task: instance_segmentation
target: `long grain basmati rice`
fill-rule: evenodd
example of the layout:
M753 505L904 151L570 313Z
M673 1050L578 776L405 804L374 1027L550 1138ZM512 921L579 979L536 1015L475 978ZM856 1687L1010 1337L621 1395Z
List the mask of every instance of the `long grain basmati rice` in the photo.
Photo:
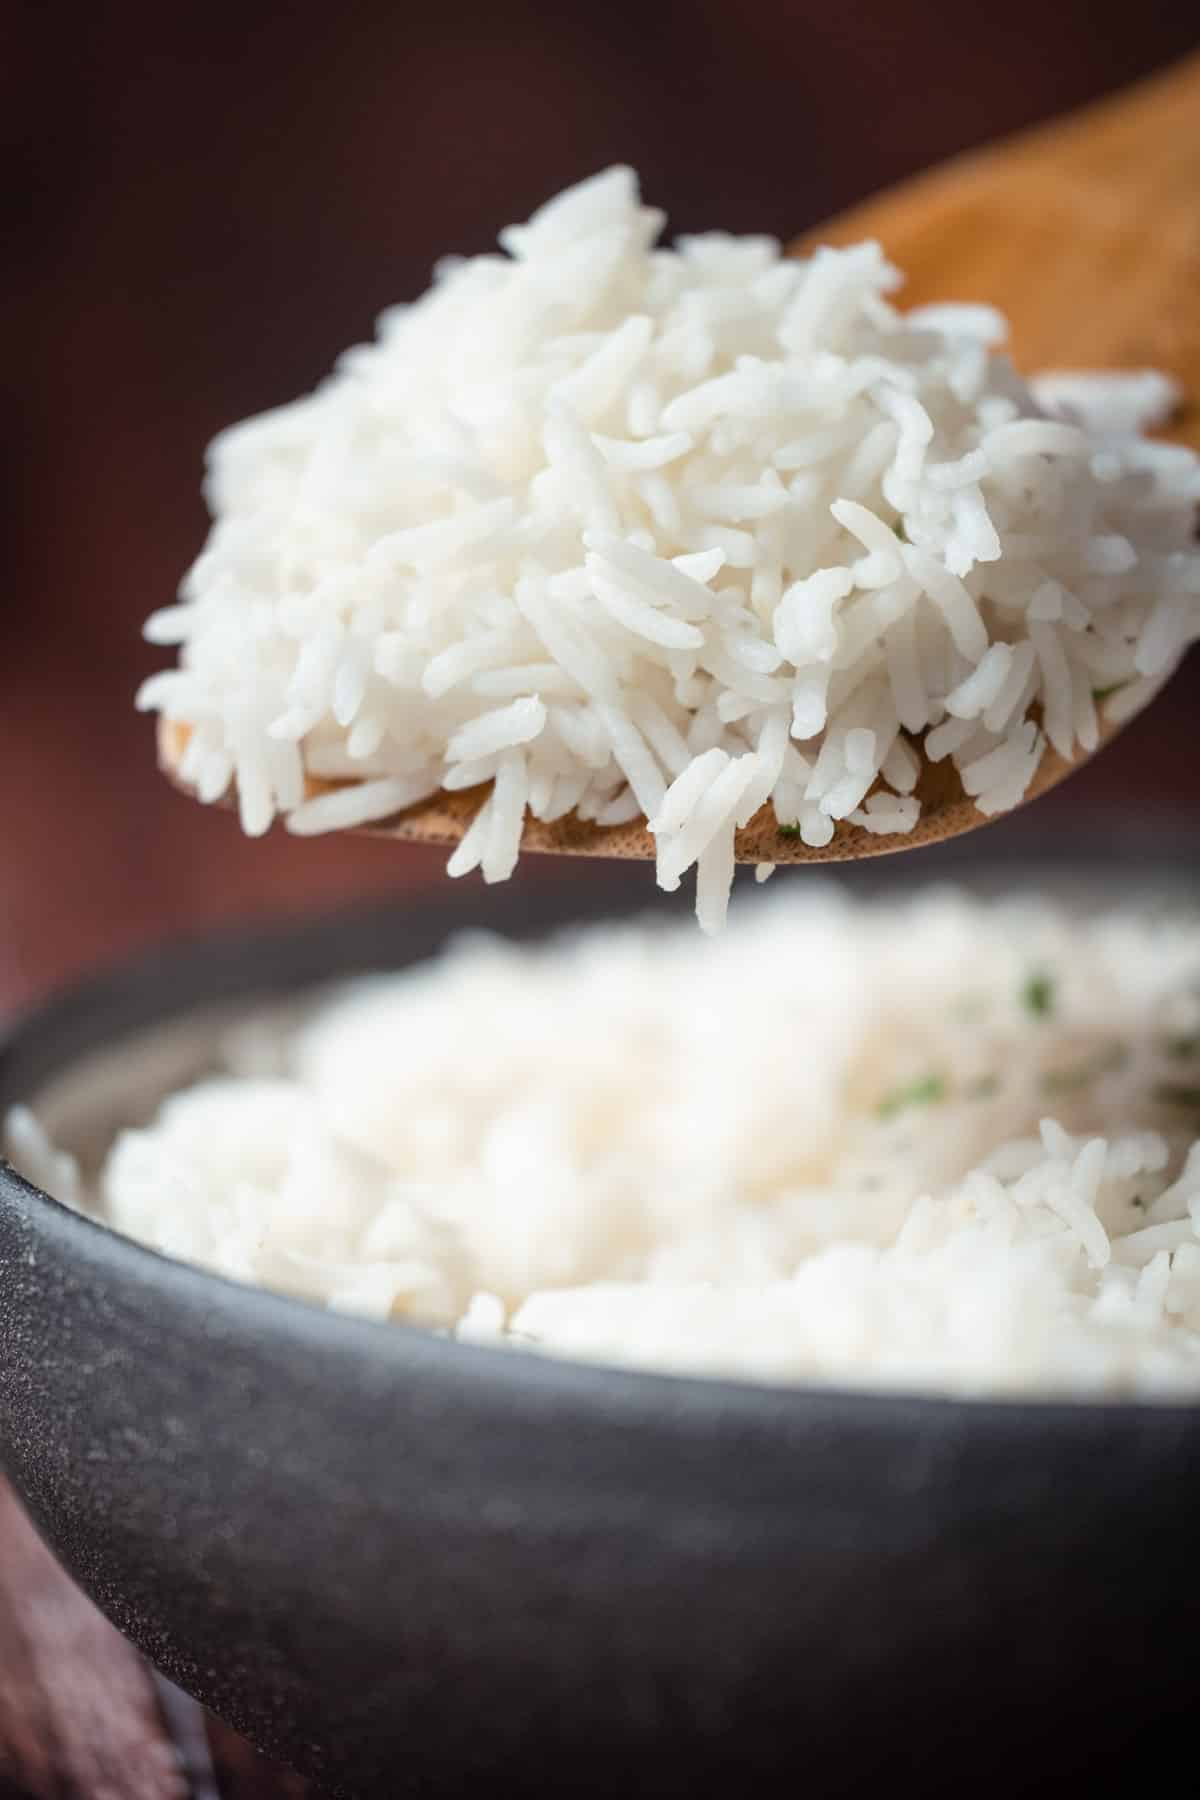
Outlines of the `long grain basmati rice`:
M998 353L1004 322L986 306L926 307L904 319L886 300L900 278L873 243L788 261L773 240L711 233L656 250L662 215L641 205L633 173L618 167L572 188L500 238L506 253L445 264L425 297L383 315L375 344L351 350L317 393L224 432L212 446L207 490L216 523L175 604L147 622L151 642L180 645L180 666L145 683L139 704L194 727L185 775L208 802L236 782L244 830L262 833L277 815L304 833L367 824L419 795L506 779L505 806L451 858L451 873L510 866L513 795L537 818L623 819L657 812L690 758L752 759L754 794L813 845L867 808L877 830L911 831L920 809L892 780L892 748L901 730L930 754L1005 772L975 794L987 813L1019 802L1050 743L1065 757L1096 745L1095 689L1113 720L1139 706L1200 632L1200 557L1191 541L1200 474L1196 458L1130 435L1160 417L1174 390L1155 375L1047 377L1031 391ZM682 817L657 849L664 886L717 843ZM850 770L842 754L864 681L876 676L874 762ZM303 777L331 771L372 791L305 802ZM725 911L711 864L704 921L715 928ZM739 815L731 806L717 823L722 871ZM777 755L780 729L803 749L805 775ZM703 786L687 786L690 807L709 807Z

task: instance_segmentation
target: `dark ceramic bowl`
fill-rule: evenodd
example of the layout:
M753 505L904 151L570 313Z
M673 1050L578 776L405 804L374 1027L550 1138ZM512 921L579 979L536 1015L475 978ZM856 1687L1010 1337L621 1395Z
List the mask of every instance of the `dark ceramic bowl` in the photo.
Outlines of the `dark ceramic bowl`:
M1146 1746L1190 1745L1198 1695L1200 1407L989 1403L771 1388L607 1370L463 1346L412 1329L359 1323L178 1266L84 1221L0 1166L0 1449L5 1467L51 1545L106 1612L167 1674L259 1743L347 1795L544 1796L776 1791L856 1796L899 1776L921 1795L1094 1791L1142 1777ZM630 898L631 886L556 881L485 895L465 889L424 904L177 947L78 989L20 1027L0 1059L0 1106L39 1092L99 1049L112 1072L136 1034L202 1007L299 989L330 976L410 960L464 921L525 930Z

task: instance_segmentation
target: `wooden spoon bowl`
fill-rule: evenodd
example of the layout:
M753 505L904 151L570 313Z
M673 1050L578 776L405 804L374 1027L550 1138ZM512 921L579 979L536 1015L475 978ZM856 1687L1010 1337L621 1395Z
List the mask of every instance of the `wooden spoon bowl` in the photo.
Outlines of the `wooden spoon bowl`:
M990 823L962 788L956 768L948 758L935 764L923 761L915 792L922 805L921 816L910 833L879 835L847 821L840 822L831 841L823 847L808 846L795 833L781 829L768 802L735 837L735 857L741 863L815 863L862 859L933 844ZM641 818L619 825L602 826L570 815L549 824L527 814L520 843L523 851L626 859L655 859L656 841ZM359 828L356 834L435 846L451 846L459 842L491 790L484 786L436 795L383 821ZM178 769L192 729L187 725L161 718L157 731L160 769L183 793L192 793ZM1048 747L1022 804L1051 789L1088 758L1067 761ZM307 777L307 800L353 784ZM1101 743L1110 740L1121 727L1101 721ZM231 787L220 803L231 809L236 801Z
M1120 96L918 177L802 236L791 251L877 238L906 274L905 300L917 305L937 300L986 300L1008 314L1016 360L1024 368L1158 368L1176 377L1189 403L1168 436L1200 449L1200 305L1200 55ZM842 821L829 844L815 849L779 827L769 804L736 836L736 856L740 862L831 862L868 857L934 844L990 822L964 792L952 762L924 764L916 789L922 816L910 834L881 836ZM551 824L526 818L522 850L653 860L657 846L643 819L605 828L570 815ZM365 830L368 834L445 847L460 841L489 791L482 787L433 797ZM159 758L165 774L186 789L178 770L189 728L164 720L159 728ZM1047 749L1025 801L1045 793L1089 758L1066 759ZM346 784L309 779L310 798ZM1102 720L1100 747L1120 728Z

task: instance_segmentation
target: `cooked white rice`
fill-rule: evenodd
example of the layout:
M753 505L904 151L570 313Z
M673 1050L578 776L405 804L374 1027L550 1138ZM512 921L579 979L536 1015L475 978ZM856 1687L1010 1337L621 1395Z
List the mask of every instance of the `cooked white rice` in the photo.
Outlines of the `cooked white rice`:
M794 899L748 907L721 941L706 945L678 927L607 926L533 950L474 935L429 965L349 988L285 1038L244 1029L227 1043L227 1072L167 1099L151 1126L119 1134L90 1197L25 1110L11 1120L11 1148L31 1173L130 1236L222 1273L380 1319L411 1319L479 1341L682 1371L726 1371L756 1379L928 1389L1166 1395L1200 1393L1200 926L1111 916L1087 925L1032 901L986 906L948 893L867 910L821 885Z
M210 802L235 782L244 830L261 834L279 814L300 834L378 822L442 789L492 786L449 871L500 879L513 871L526 815L621 823L645 814L657 839L659 882L670 889L696 864L701 923L720 925L733 872L732 833L766 805L808 845L825 845L843 819L880 834L906 834L918 821L913 744L930 760L950 756L984 815L1016 805L1050 745L1065 757L1097 745L1097 706L1119 719L1144 705L1200 630L1200 558L1191 542L1200 466L1191 454L1130 436L1171 401L1170 385L1141 373L1112 386L1072 375L1033 393L994 350L1005 325L987 306L939 306L900 317L885 299L901 279L874 243L788 261L772 239L710 233L655 250L663 215L641 206L633 173L617 167L563 194L500 239L506 253L444 263L424 298L384 314L375 344L351 350L317 393L225 432L213 445L207 489L216 524L175 605L147 622L152 642L180 645L180 666L150 678L139 703L193 727L181 773ZM347 784L306 799L308 775Z

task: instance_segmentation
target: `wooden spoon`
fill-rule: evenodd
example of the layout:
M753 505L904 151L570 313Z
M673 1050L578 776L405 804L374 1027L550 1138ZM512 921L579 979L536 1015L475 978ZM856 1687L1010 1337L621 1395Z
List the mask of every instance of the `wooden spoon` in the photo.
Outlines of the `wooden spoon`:
M941 300L983 300L1000 308L1012 322L1014 358L1026 368L1158 368L1177 378L1189 403L1169 436L1200 449L1200 107L1200 55L1128 92L981 152L970 153L877 197L798 239L792 252L875 237L906 274L905 302L914 305ZM769 804L736 836L740 862L823 862L861 858L936 843L989 822L962 791L957 772L949 760L923 765L916 791L923 811L912 833L882 837L843 821L828 846L813 848L780 831ZM657 847L643 820L604 828L570 816L550 824L527 817L521 847L532 851L653 859ZM434 797L367 831L411 842L450 846L461 838L489 790L480 788ZM1025 800L1043 794L1088 759L1082 753L1069 762L1047 749ZM160 765L175 782L189 727L162 720L159 729ZM309 779L310 798L344 784ZM1101 744L1118 728L1103 722Z

